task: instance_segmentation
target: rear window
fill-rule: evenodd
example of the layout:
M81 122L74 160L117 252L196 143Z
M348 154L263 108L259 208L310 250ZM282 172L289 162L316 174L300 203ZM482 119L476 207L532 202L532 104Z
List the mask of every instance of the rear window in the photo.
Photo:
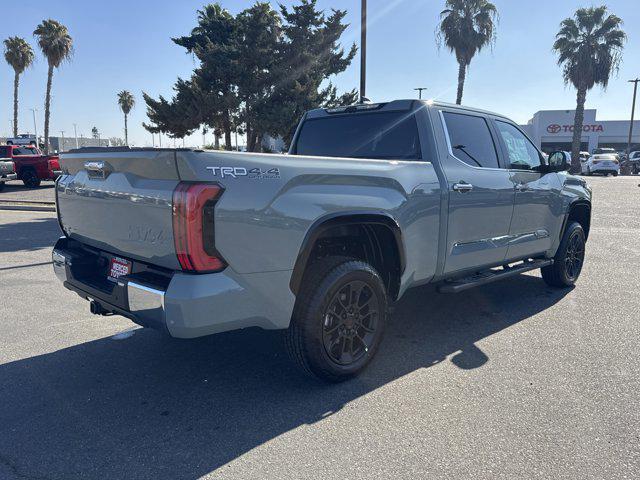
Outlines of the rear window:
M486 121L483 117L447 112L443 112L453 154L459 159L468 164L474 166L486 168L499 168L497 152L493 139Z
M38 155L38 150L34 147L16 147L18 148L14 148L13 154L17 156L29 155L30 156L34 155Z
M334 157L346 157L380 159L416 160L422 158L417 125L414 114L406 112L384 112L346 115L308 120L304 122L297 140L295 151L297 155L310 155Z

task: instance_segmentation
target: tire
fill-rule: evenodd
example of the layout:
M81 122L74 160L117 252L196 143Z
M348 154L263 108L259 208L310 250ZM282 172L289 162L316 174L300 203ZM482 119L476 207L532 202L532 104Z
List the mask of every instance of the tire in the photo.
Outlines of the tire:
M6 145L13 145L13 142L12 141L8 141L7 140Z
M388 316L388 298L384 283L376 270L369 263L344 257L327 257L312 265L305 275L299 294L290 327L285 332L285 344L289 355L295 364L306 373L328 382L341 382L353 377L362 371L376 354L383 335Z
M27 188L36 188L40 186L41 182L34 171L29 169L22 173L22 180L24 184Z
M618 176L618 172L614 172L611 174L615 177L617 177Z
M585 246L585 235L582 226L576 222L571 222L565 230L557 252L554 258L554 262L551 266L543 267L541 270L543 280L550 286L562 288L567 288L573 286L578 279L584 264Z

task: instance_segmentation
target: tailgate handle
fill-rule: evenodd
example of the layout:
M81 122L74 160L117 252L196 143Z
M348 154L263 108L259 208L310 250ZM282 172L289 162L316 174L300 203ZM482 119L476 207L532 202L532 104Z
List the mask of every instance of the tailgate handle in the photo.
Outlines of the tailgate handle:
M89 161L84 163L84 168L87 172L89 177L93 178L97 178L104 179L111 173L111 169L108 163L101 161Z

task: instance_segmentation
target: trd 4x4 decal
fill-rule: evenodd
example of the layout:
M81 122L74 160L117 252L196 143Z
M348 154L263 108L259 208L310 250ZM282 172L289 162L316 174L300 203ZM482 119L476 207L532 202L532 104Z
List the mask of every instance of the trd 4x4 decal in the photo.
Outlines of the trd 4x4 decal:
M206 167L207 170L211 172L214 176L218 176L221 178L228 178L226 177L238 178L245 177L251 179L276 179L280 178L280 173L278 168L272 168L264 170L257 168L247 169L243 167Z

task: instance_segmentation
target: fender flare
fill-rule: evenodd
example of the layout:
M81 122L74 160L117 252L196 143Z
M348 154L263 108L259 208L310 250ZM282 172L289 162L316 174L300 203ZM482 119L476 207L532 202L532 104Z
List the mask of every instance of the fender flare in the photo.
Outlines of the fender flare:
M583 206L588 208L589 212L589 219L591 219L592 209L592 203L586 199L581 198L573 201L568 205L567 211L564 217L563 223L562 227L560 231L560 239L564 234L566 227L567 229L568 220L572 210L577 207ZM588 238L589 232L588 229L585 233L585 237ZM591 223L589 220L589 224Z
M406 264L406 258L401 228L395 218L386 212L382 211L356 210L331 213L318 218L307 230L295 263L290 282L290 288L294 295L298 293L310 255L316 242L326 231L337 226L356 225L382 225L390 230L395 240L399 255L400 265L400 274L404 272Z

